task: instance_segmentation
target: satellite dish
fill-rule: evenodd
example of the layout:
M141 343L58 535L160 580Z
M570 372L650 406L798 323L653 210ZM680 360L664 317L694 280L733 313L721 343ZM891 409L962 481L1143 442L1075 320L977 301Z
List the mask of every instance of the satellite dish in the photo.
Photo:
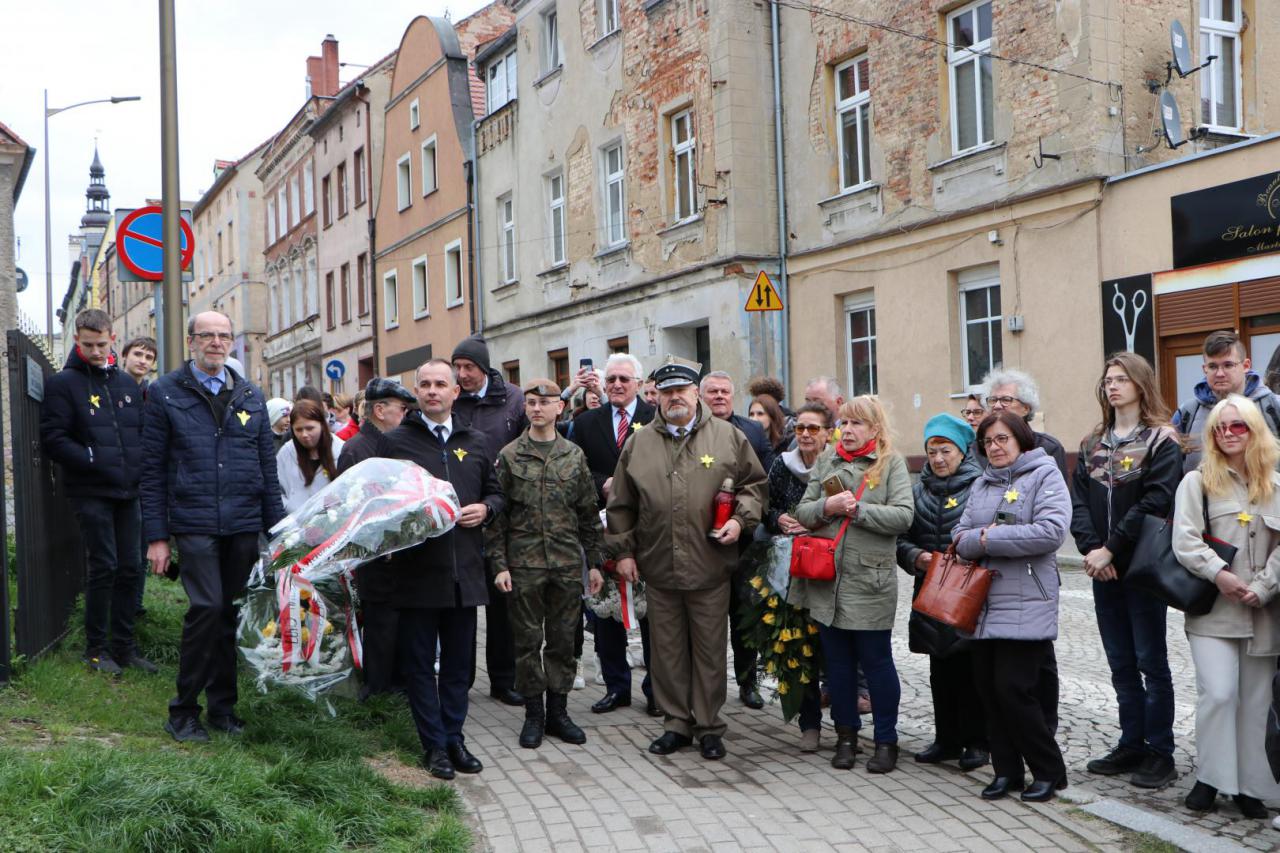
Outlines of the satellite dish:
M16 292L20 293L26 290L29 284L29 279L25 271L21 268L16 268Z
M1192 60L1189 40L1182 24L1175 19L1171 24L1170 33L1173 61L1173 68L1181 77L1185 77L1195 69Z
M1160 118L1163 135L1170 148L1175 149L1186 142L1182 130L1180 112L1173 94L1167 89L1161 93L1159 101Z

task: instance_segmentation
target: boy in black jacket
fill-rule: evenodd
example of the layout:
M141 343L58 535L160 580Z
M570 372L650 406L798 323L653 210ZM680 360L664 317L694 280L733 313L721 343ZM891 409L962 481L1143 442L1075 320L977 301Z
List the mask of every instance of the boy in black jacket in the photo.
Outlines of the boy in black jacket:
M141 558L138 483L142 460L141 443L142 393L133 378L117 368L112 351L114 337L109 316L99 309L87 309L75 318L75 345L63 370L46 381L41 420L42 441L45 452L64 469L64 482L78 518L87 554L85 605L86 662L92 669L117 675L125 665L155 673L156 667L138 654L133 641Z

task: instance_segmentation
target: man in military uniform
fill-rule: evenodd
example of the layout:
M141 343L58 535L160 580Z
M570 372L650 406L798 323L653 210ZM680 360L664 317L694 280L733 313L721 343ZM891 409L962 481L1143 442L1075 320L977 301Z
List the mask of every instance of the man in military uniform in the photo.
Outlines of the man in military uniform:
M602 536L594 483L582 450L559 435L555 425L564 407L557 383L541 378L523 388L528 430L501 450L497 463L497 476L507 500L506 508L486 530L486 556L496 589L511 594L510 611L515 651L515 690L525 698L525 720L518 741L523 748L538 748L545 732L573 744L586 743L586 735L567 715L567 698L575 676L574 639L582 608L582 558L585 549L591 594L597 593L603 582L600 572Z
M665 714L665 732L648 747L653 754L666 755L691 744L696 736L704 759L720 759L726 754L721 737L726 727L718 715L726 697L726 639L731 577L738 560L737 540L751 536L763 513L768 492L765 472L745 435L699 402L697 384L700 365L670 356L654 373L659 393L659 413L652 423L625 442L608 497L606 542L617 561L617 573L625 582L644 578L652 647L651 675L656 701ZM715 495L728 479L736 497L730 520L713 532Z

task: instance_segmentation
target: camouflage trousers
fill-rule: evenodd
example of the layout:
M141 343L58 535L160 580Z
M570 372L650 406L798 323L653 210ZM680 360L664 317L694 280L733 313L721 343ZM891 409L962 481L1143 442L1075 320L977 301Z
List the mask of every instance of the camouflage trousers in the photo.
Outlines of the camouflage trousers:
M515 690L527 697L535 697L546 691L561 694L570 693L576 672L574 654L575 634L581 617L583 589L581 566L560 568L511 568L512 590L509 610L515 649Z

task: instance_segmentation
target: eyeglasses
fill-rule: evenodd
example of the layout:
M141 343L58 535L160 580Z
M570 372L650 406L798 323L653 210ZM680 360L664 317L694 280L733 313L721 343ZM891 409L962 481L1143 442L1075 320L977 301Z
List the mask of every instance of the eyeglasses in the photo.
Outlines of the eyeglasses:
M1235 421L1227 423L1219 423L1215 430L1221 435L1231 434L1237 436L1242 436L1250 433L1250 427L1245 421Z
M986 399L987 404L992 407L996 406L998 404L1004 406L1012 405L1014 402L1018 402L1018 398L1005 395L1007 396L988 396Z
M1008 444L1012 437L1010 434L999 434L985 437L981 441L981 445L985 448L989 448L997 445L1002 447Z
M827 429L824 427L812 424L796 424L794 430L797 435L802 434L811 434L815 435Z
M965 417L977 417L985 414L985 410L977 408L967 408L961 410L961 415Z
M605 379L606 384L627 384L636 381L634 377L622 375L608 375Z
M1132 382L1131 378L1127 376L1116 376L1112 377L1108 377L1102 380L1101 385L1102 387L1107 388L1115 386L1117 387L1129 384Z
M1204 369L1207 374L1211 374L1219 372L1230 372L1242 364L1241 362L1229 361L1219 363L1215 362L1208 362L1203 365Z
M195 332L192 337L206 344L216 339L217 340L224 343L230 343L234 340L234 336L230 333L214 332Z

